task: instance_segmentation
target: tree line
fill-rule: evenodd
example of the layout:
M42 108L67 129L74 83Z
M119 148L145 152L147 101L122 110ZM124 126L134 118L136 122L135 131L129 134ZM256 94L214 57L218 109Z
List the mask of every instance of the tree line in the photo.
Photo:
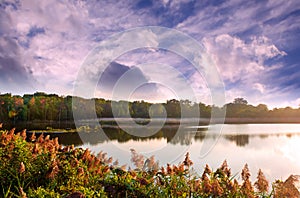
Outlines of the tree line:
M73 121L73 110L75 109L80 119L89 119L94 118L95 113L98 118L104 118L123 117L129 114L131 117L138 118L148 118L152 115L159 117L164 117L166 114L168 118L180 118L183 112L190 117L210 118L212 110L216 111L220 111L226 108L226 118L257 118L261 117L280 118L295 118L300 116L300 108L294 109L290 107L282 108L275 108L271 110L264 104L260 104L256 106L250 104L243 98L237 98L232 102L227 104L222 107L201 103L192 102L188 100L175 100L177 99L168 100L164 103L152 103L144 101L135 101L131 102L125 101L113 101L100 98L87 99L71 96L59 96L55 94L48 94L41 92L37 92L33 94L26 94L22 96L14 95L8 93L4 94L0 94L0 122L11 121L59 121ZM95 106L91 108L90 101L94 102ZM72 99L76 99L76 103L72 105ZM113 104L115 108L114 115L112 109ZM97 111L92 111L93 108Z

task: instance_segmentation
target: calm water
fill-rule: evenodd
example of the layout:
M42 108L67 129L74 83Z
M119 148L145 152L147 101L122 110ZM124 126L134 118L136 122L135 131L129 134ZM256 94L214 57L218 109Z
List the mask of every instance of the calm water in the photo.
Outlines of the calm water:
M226 159L234 174L239 174L245 163L248 163L252 176L252 180L255 180L256 174L259 168L261 168L269 180L280 179L285 179L291 174L300 174L300 124L229 124L224 125L214 125L209 128L193 126L185 126L182 130L178 131L178 125L171 125L160 130L150 137L135 137L118 128L106 128L103 133L99 131L86 133L54 134L58 136L61 143L66 145L71 144L89 149L96 153L100 151L104 151L114 158L119 160L120 164L126 164L133 167L130 161L130 149L132 148L148 157L154 155L161 165L168 163L178 163L184 159L184 155L188 150L194 163L195 170L199 173L203 171L205 164L209 164L214 170L220 166L222 162ZM142 132L147 133L147 131Z

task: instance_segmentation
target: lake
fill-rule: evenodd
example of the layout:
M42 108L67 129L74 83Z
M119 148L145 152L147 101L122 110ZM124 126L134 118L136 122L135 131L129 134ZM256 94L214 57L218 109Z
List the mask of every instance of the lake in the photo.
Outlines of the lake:
M132 168L134 168L130 160L131 155L130 150L132 148L138 152L148 157L154 155L161 165L168 163L173 163L177 164L184 159L184 153L189 152L195 168L196 172L202 173L205 164L209 164L212 169L216 170L222 163L226 159L231 169L233 174L238 174L237 178L239 179L241 170L246 162L252 174L251 179L255 180L258 169L261 168L269 181L273 181L276 179L281 179L285 180L290 174L300 174L300 124L229 124L204 126L191 126L185 125L180 131L177 124L166 126L159 130L155 129L158 132L148 137L138 137L131 135L127 132L115 126L107 127L102 130L99 129L93 132L65 133L52 134L53 137L58 136L61 143L65 145L73 144L84 148L88 148L96 153L103 151L114 158L118 160L120 164L126 164ZM142 133L147 134L144 127Z

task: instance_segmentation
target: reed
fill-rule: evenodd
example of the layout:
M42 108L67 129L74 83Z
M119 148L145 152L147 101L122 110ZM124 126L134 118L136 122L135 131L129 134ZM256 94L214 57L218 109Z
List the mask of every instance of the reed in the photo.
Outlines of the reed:
M193 172L193 163L190 159L189 153L187 153L183 162L177 165L160 166L153 156L146 158L133 149L131 150L132 156L131 160L136 168L128 170L125 165L119 165L118 160L114 161L112 157L108 157L106 153L102 152L93 155L89 149L74 148L74 146L69 146L63 147L58 144L58 139L51 139L47 136L41 135L38 137L34 134L26 141L26 131L17 134L14 129L9 131L0 131L0 138L0 183L0 197L70 197L77 195L83 197L273 197L280 190L278 183L275 190L269 191L270 184L266 179L262 171L260 169L256 180L253 185L250 179L250 172L247 163L241 172L242 183L239 183L232 174L226 160L222 163L218 169L214 171L207 164L203 169L203 173L198 175Z

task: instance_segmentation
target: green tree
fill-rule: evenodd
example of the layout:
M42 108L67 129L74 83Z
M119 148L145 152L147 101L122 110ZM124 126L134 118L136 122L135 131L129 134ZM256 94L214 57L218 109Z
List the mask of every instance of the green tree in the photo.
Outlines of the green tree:
M166 108L168 117L177 118L181 117L181 115L180 102L178 100L174 99L170 100L168 100L166 104Z
M243 98L235 98L233 104L247 105L248 103L248 101Z

